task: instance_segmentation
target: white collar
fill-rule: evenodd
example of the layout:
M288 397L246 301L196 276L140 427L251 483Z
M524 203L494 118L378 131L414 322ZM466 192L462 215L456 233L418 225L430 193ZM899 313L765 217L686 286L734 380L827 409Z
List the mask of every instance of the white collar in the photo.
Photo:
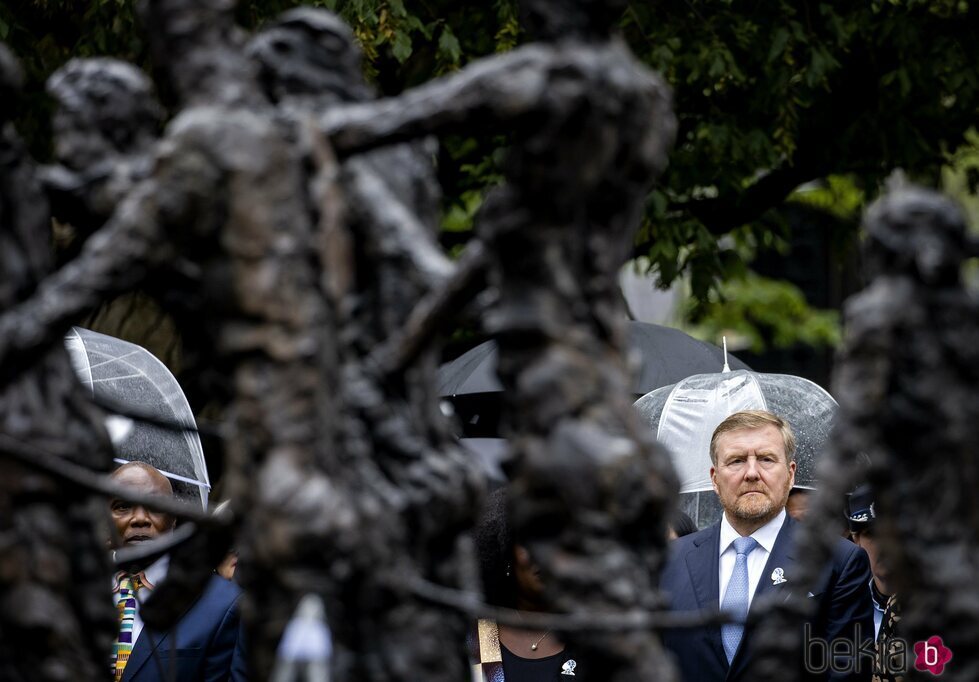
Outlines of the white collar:
M144 586L150 589L154 589L165 579L168 572L169 562L169 553L161 557L151 564L145 569L138 573L141 577ZM113 591L118 593L121 579L127 574L123 571L116 574L113 586Z
M774 518L755 531L750 535L770 554L787 515L783 508ZM740 535L733 527L728 520L725 512L722 516L720 527L719 555L723 555L726 551Z
M168 572L169 562L169 554L165 554L149 566L143 571L146 581L151 588L155 588L165 579Z

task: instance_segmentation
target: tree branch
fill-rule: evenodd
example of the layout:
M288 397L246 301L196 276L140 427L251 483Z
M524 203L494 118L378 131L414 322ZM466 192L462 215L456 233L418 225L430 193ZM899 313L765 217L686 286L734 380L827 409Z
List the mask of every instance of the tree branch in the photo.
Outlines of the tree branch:
M15 372L19 366L13 359L17 356L34 353L58 343L69 327L98 306L110 295L125 290L143 277L146 269L154 259L165 259L169 253L156 217L155 204L155 183L145 182L124 201L109 222L86 242L80 255L44 281L31 297L0 315L0 367Z
M820 172L809 166L805 166L797 161L794 165L785 165L769 172L742 192L736 195L674 203L670 205L669 210L686 212L700 220L711 234L723 235L740 226L754 221L771 209L779 205L800 185L821 176ZM647 256L653 240L649 239L636 244L633 250L633 257Z

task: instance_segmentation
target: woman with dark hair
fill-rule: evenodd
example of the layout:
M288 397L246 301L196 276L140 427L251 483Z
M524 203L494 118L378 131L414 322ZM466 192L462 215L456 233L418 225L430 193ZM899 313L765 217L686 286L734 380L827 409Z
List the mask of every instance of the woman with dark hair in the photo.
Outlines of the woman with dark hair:
M581 674L576 661L555 632L545 630L498 625L491 620L480 620L469 639L470 653L475 665L474 679L489 682L557 682L571 675L580 680ZM543 612L543 586L538 568L533 562L528 551L515 536L507 518L506 489L499 489L490 495L475 530L475 541L480 560L480 569L487 602L495 606L515 609L519 612Z

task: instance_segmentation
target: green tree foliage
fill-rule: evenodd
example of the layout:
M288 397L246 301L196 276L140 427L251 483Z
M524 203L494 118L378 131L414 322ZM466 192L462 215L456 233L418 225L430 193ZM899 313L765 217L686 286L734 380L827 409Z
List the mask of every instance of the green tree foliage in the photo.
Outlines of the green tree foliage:
M815 346L834 345L839 341L839 314L834 310L812 310L801 291L789 283L762 277L751 271L724 281L717 289L709 293L706 299L697 303L703 310L701 322L689 330L699 337L714 340L726 335L729 341L757 353L764 351L769 345L784 347L799 343Z
M856 192L873 196L882 179L897 166L927 184L936 185L948 151L959 147L979 108L977 13L974 4L944 0L879 0L868 2L775 0L759 3L736 3L725 0L670 0L654 3L631 2L623 23L632 47L673 84L680 123L679 141L665 181L648 202L647 221L637 252L651 254L653 266L667 282L684 271L690 272L694 296L702 301L739 258L712 238L744 226L754 232L772 229L765 219L802 184L846 175Z
M624 35L638 56L665 76L673 88L681 130L667 175L650 195L636 248L665 287L679 277L687 278L695 303L689 314L708 324L718 302L733 294L729 280L749 282L750 253L783 239L785 226L778 209L787 201L800 200L840 216L855 217L889 172L898 166L924 184L939 185L943 166L958 156L979 109L979 45L977 5L959 0L773 0L745 4L728 0L631 1L621 20ZM475 58L510 49L521 42L517 0L463 3L440 0L316 0L304 3L333 9L352 25L367 57L364 69L381 94L391 94L458 68ZM41 159L47 154L45 76L71 56L110 54L143 63L145 51L132 0L10 0L0 5L0 37L23 59L29 80L19 126ZM486 137L474 130L470 137L447 139L439 156L440 173L446 192L444 243L450 246L466 240L486 188L497 182L506 139ZM299 2L288 0L239 0L239 19L253 29ZM975 197L977 183L967 175L955 180L960 195ZM757 305L782 305L786 299L757 293ZM812 192L795 191L806 183ZM823 316L812 320L821 329Z

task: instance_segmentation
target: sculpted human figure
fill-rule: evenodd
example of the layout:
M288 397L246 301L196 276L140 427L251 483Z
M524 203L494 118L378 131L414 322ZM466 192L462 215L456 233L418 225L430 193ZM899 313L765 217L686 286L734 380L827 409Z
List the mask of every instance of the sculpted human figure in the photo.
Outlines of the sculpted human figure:
M351 160L342 180L347 188L363 185L395 215L411 215L394 196L399 194L421 214L405 237L391 234L392 220L376 226L370 204L350 212L351 242L361 266L347 288L331 291L338 312L330 309L317 259L337 256L321 250L314 226L320 210L337 207L313 203L306 169L309 148L259 91L254 65L243 56L226 3L149 2L147 3L147 17L154 27L151 44L158 53L181 56L165 62L184 108L168 126L156 150L153 173L136 185L101 230L87 242L79 260L43 286L37 298L50 303L48 322L69 318L109 294L151 277L176 253L197 285L192 303L202 317L212 366L233 378L226 395L239 419L229 443L228 489L237 505L250 510L245 537L277 537L276 543L242 544L242 580L261 619L252 620L254 661L259 675L270 668L274 645L295 604L296 575L344 573L334 554L358 567L357 580L395 585L401 596L381 597L384 584L377 583L369 606L338 576L331 592L352 602L356 619L338 630L338 660L357 676L429 671L455 679L452 662L429 646L403 647L403 637L449 627L461 643L465 627L463 617L446 618L440 608L409 621L403 581L394 581L398 568L421 551L405 534L441 536L446 523L462 526L473 483L469 466L451 444L436 405L420 399L435 392L430 380L410 379L400 396L388 395L358 363L372 345L408 314L412 300L449 272L448 262L433 248L434 192L424 172L406 184L408 161L421 168L413 146L375 154L388 177L378 184L378 172ZM366 658L348 656L343 644L359 642L363 630L373 631L378 644ZM336 341L344 325L360 331L350 348L340 352ZM21 329L12 316L4 321L24 336L47 334L42 325ZM337 402L346 404L350 424L335 423ZM438 457L439 476L425 474L425 458ZM396 243L405 255L379 254L372 249ZM427 353L418 377L434 370L435 358ZM351 552L342 539L359 535L359 551ZM339 397L333 394L341 375L346 382ZM366 268L372 257L380 261L374 273ZM457 664L461 671L465 659L460 645ZM78 291L73 299L64 300L65 289ZM360 529L375 527L370 540Z
M42 169L41 176L44 187L51 200L54 217L78 229L84 237L102 225L137 182L147 177L152 169L154 147L159 135L163 112L154 95L152 84L147 76L127 62L105 58L72 59L52 74L47 83L47 90L57 103L52 123L56 164ZM67 256L78 254L75 247Z
M109 567L99 520L92 512L94 500L91 492L30 464L43 456L55 470L81 465L106 471L111 459L110 444L98 413L76 381L59 335L52 344L35 346L18 363L0 363L0 448L5 456L0 459L0 532L4 569L0 573L0 678L14 682L63 682L103 678L114 629L108 582ZM48 206L37 176L37 169L7 117L19 93L22 80L19 66L6 47L0 44L0 185L0 314L24 303L53 267Z
M424 172L398 174L393 163L416 169L421 139L478 126L513 134L505 186L486 203L479 232L494 252L491 276L501 297L485 326L501 338L501 372L514 408L509 432L516 450L514 524L525 532L533 561L547 575L545 601L554 610L585 613L656 607L649 569L661 558L671 486L669 466L630 413L615 274L629 250L650 181L663 168L675 127L665 86L634 59L610 28L622 7L589 0L528 2L527 26L542 40L394 98L372 101L347 82L358 102L317 103L303 94L305 66L280 81L246 58L225 0L152 0L145 4L151 47L182 105L156 147L153 172L129 192L73 264L42 284L33 299L0 318L0 362L10 362L106 295L152 278L162 264L174 261L191 281L210 365L231 379L216 392L234 418L227 437L229 493L245 517L241 575L250 611L255 674L267 675L275 642L305 586L325 593L361 616L336 629L339 665L354 679L458 679L463 664L443 648L463 620L411 597L413 581L457 579L455 561L439 565L431 543L411 544L419 536L449 548L466 515L466 469L446 443L431 382L434 356L423 351L406 371L386 376L369 362L367 345L400 327L413 301L450 273L431 236L432 199ZM611 680L669 678L654 634L639 631L582 639L581 652ZM318 17L290 17L280 27L330 42L332 28ZM557 518L567 530L559 535L543 531ZM341 83L349 63L339 47ZM370 154L365 153L405 142L417 143Z
M479 220L479 233L493 252L489 278L501 295L484 323L500 342L499 371L510 407L505 432L515 452L513 471L513 520L545 577L547 606L561 612L654 607L648 568L663 551L665 531L646 544L635 531L663 518L670 498L669 466L631 418L622 352L621 310L614 275L627 256L651 179L662 169L674 129L667 91L658 79L638 64L611 28L620 4L542 0L525 4L527 28L540 40L503 55L475 62L462 71L385 100L330 108L318 120L341 156L427 134L447 134L475 126L507 133L513 142L504 169L506 183L487 199ZM667 679L655 636L638 633L570 639L610 679ZM603 518L609 531L597 532L594 519ZM631 588L618 594L604 588L612 584ZM559 538L550 532L556 522L565 530ZM624 508L611 501L630 499Z
M323 476L310 475L318 456L333 445L327 406L328 383L321 370L329 361L330 338L325 334L325 302L320 294L302 158L274 120L272 108L256 86L227 2L147 2L147 21L152 25L151 44L169 70L176 93L185 106L169 125L155 149L153 171L127 194L103 226L84 245L78 258L41 284L33 300L9 311L0 324L12 332L4 337L13 352L2 359L9 363L32 347L61 336L56 331L109 296L154 277L163 265L178 263L195 286L187 305L195 307L209 366L228 379L212 396L231 404L234 427L230 429L228 489L237 504L256 511L250 518L263 531L268 520L289 516L281 507L283 497L319 510L324 496L305 497L289 487L299 480L322 491ZM262 610L272 643L276 641L295 604L278 592L255 590L253 596L263 606L268 595L272 606ZM267 673L275 647L256 636L257 668ZM286 567L303 562L275 551L283 545L268 545L270 563ZM311 546L279 534L287 552ZM268 565L248 554L249 562L261 571ZM201 560L196 570L209 573L213 567ZM332 523L343 524L343 516L326 514ZM77 145L77 149L87 150L98 145Z
M873 277L869 286L846 303L846 333L834 379L841 406L837 462L867 461L868 481L874 486L877 515L876 540L882 555L887 557L889 584L901 597L901 633L909 642L924 640L938 632L956 657L954 674L966 679L979 673L979 655L975 654L979 633L970 599L976 588L971 576L979 567L979 552L970 540L977 512L975 491L979 478L974 462L974 445L979 436L979 409L973 395L979 375L979 306L963 285L962 265L975 250L967 235L964 216L957 205L933 191L893 182L890 193L870 206L865 217L867 266ZM942 467L927 464L934 453L941 453Z
M389 526L405 525L391 537L409 537L408 550L424 573L438 574L452 564L444 549L433 550L429 543L442 541L446 527L466 525L478 492L472 464L458 448L437 408L438 401L434 378L438 359L434 345L425 350L402 380L393 381L370 364L370 351L398 332L419 299L442 283L453 269L435 239L439 193L432 164L433 149L426 141L391 146L339 162L319 149L326 141L306 138L313 115L340 103L367 100L371 94L361 75L359 53L349 28L330 12L304 8L288 12L252 39L246 51L259 67L259 78L268 97L279 106L279 119L315 165L313 205L317 208L320 254L324 267L323 288L339 333L348 341L339 347L340 377L335 396L347 419L339 427L347 450L366 448L372 454L356 464L363 485L389 485L400 492L383 498ZM464 621L427 616L422 605L400 596L379 610L367 609L337 580L330 603L334 635L343 642L354 642L365 629L374 629L379 641L405 636L404 629L420 622L444 641L463 636ZM393 677L449 675L459 662L444 654L408 656L382 645L360 658L378 658ZM371 662L346 660L341 650L337 668L351 675ZM378 584L374 589L380 603L390 588Z
M962 264L976 249L967 236L963 214L953 202L935 192L896 181L864 214L865 260L869 285L845 303L844 337L833 377L833 392L840 402L833 447L823 474L824 486L813 507L816 519L838 519L840 499L859 482L873 486L876 517L874 530L875 550L886 559L888 588L901 596L901 638L914 644L938 633L955 657L954 674L966 680L979 673L979 661L973 653L979 632L971 605L979 556L970 540L976 516L976 488L979 478L974 462L974 445L979 436L979 408L972 395L979 376L979 317L975 300L963 287ZM778 670L800 643L790 611L768 619L760 636L773 645L769 667L758 674ZM830 523L804 527L800 545L810 581L827 554ZM907 666L914 665L914 651L908 653ZM943 466L931 464L939 452Z

